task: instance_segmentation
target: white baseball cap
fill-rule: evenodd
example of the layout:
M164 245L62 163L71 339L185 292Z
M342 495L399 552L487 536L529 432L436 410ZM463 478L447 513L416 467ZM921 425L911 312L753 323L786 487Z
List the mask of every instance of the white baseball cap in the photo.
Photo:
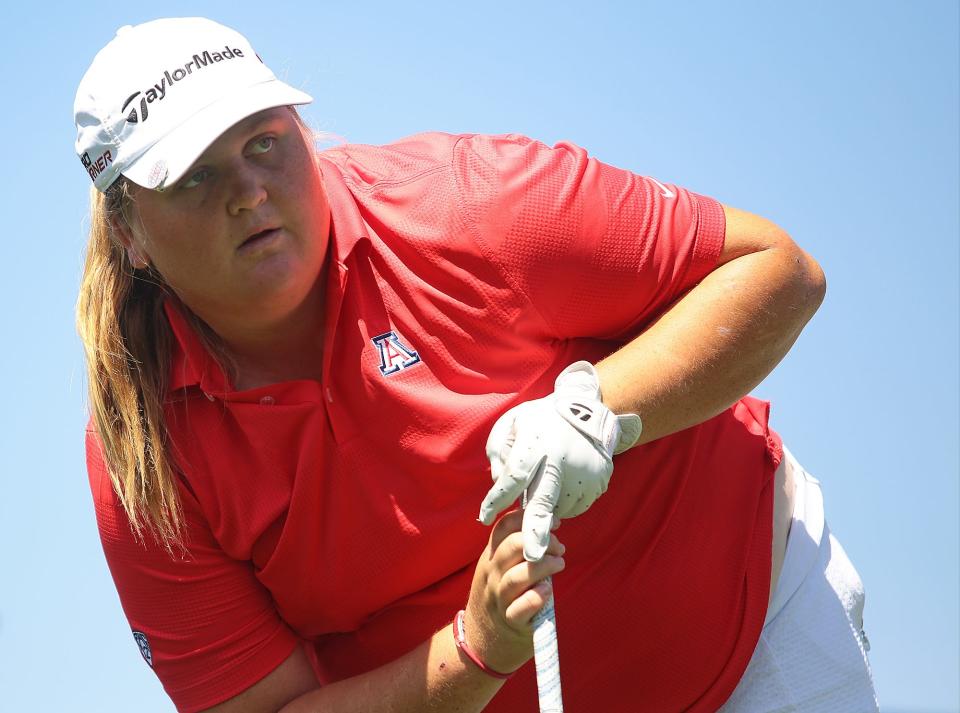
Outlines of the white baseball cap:
M240 33L205 18L168 18L120 28L115 37L97 54L78 86L74 109L77 132L76 151L96 187L104 192L121 174L143 187L160 190L178 181L202 152L233 124L257 112L274 107L310 103L313 97L278 80Z

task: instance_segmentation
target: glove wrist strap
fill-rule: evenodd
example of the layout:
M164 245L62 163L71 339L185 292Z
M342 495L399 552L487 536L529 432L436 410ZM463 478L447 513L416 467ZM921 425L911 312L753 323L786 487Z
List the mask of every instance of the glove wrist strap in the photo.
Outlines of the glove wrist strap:
M565 368L555 381L555 403L560 413L569 423L586 436L592 439L611 457L628 449L636 443L642 433L642 423L639 416L631 413L619 415L611 411L603 402L599 377L595 367L589 361L578 361Z

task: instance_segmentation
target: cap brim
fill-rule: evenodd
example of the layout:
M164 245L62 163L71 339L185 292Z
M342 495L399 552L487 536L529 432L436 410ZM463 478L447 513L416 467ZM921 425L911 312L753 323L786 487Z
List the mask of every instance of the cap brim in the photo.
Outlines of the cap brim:
M281 106L306 104L313 101L311 96L276 79L245 88L217 101L202 109L158 141L120 173L140 186L161 191L179 180L199 157L219 136L236 123L260 111Z

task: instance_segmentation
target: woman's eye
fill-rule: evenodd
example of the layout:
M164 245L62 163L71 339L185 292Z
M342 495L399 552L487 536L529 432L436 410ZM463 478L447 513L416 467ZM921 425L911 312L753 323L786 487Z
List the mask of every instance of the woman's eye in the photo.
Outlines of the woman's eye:
M208 173L207 169L199 169L189 176L189 178L181 184L181 187L186 188L192 188L197 186L207 177Z
M258 139L252 144L251 153L258 154L266 153L272 149L276 141L275 137L269 136L265 136Z

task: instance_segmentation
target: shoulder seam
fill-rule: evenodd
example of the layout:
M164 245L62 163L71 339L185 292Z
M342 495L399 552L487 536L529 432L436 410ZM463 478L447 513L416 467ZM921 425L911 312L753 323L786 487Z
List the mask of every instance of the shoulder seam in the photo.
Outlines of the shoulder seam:
M461 135L451 148L450 167L457 190L457 206L464 218L464 223L477 246L488 262L493 265L504 280L514 291L523 296L525 302L532 311L539 319L544 328L544 333L552 335L557 340L556 331L523 288L504 267L498 260L496 255L483 238L477 226L478 220L466 204L466 200L457 177L457 173L453 169L455 155L461 144L465 139L474 138L477 134Z

